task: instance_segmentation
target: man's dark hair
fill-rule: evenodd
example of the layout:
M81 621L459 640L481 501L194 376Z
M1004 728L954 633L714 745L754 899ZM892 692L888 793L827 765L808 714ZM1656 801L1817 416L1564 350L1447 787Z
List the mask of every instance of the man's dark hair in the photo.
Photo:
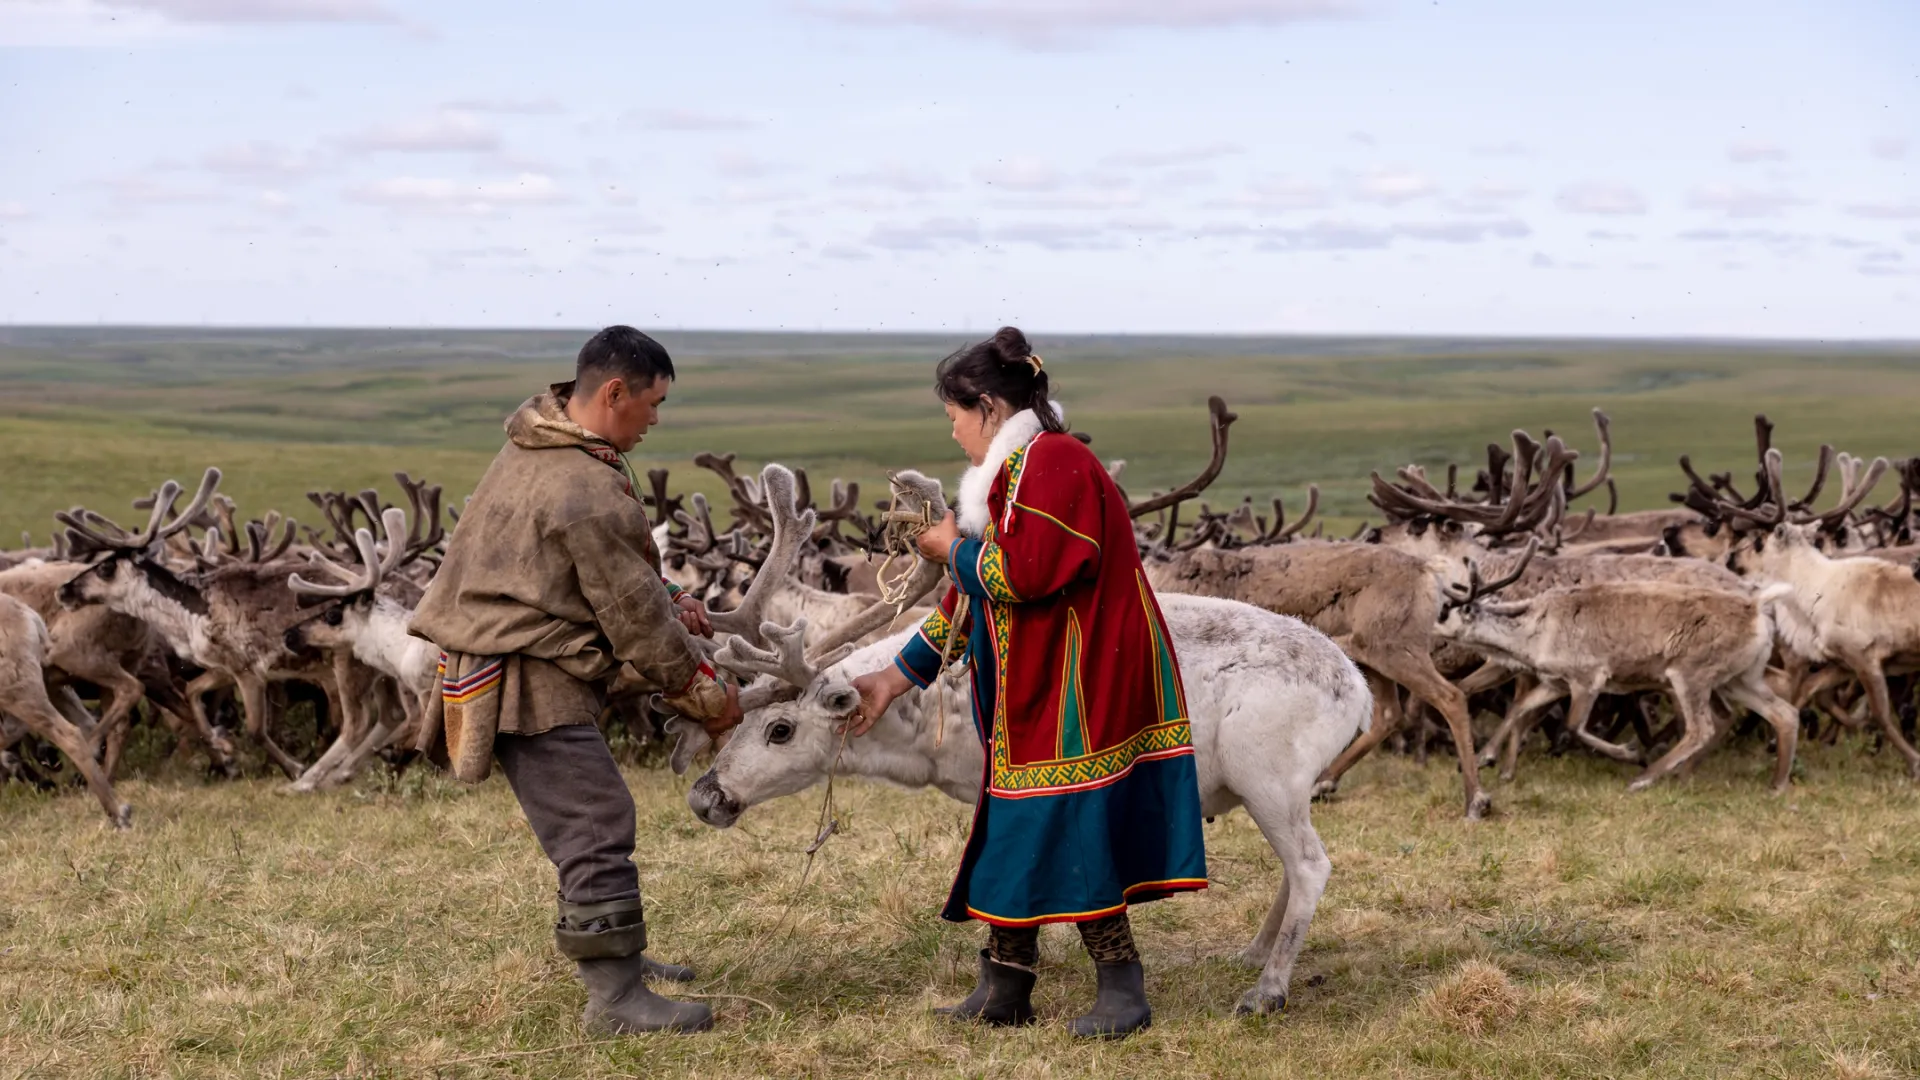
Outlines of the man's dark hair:
M645 389L657 378L675 379L675 370L667 351L652 338L631 326L614 325L597 332L582 348L577 357L575 395L591 394L610 378L619 377L635 392Z

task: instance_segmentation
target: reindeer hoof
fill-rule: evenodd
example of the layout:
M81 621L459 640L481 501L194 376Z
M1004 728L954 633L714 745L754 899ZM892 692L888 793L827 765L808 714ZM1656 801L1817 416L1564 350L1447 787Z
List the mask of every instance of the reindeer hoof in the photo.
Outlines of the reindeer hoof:
M1267 993L1255 988L1242 995L1235 1010L1237 1016L1260 1016L1271 1015L1283 1011L1287 1000L1286 993Z
M1481 821L1491 809L1491 797L1489 793L1483 791L1476 794L1468 805L1466 813L1466 821Z
M1337 792L1339 784L1337 780L1323 780L1317 782L1311 790L1310 797L1314 800L1324 800L1329 798Z
M113 827L117 830L130 830L132 822L133 809L130 804L121 803L112 817Z
M1656 782L1656 778L1642 776L1630 782L1627 789L1631 793L1636 793L1644 791L1651 787Z

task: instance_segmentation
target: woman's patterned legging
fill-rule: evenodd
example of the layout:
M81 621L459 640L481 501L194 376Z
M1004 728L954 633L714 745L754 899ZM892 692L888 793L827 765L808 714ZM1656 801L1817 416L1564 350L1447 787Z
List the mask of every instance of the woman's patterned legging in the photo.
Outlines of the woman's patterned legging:
M1112 916L1076 923L1084 946L1097 964L1124 963L1138 961L1139 955L1133 939L1127 914L1123 911ZM1038 926L1004 927L990 925L988 948L990 957L999 963L1026 968L1034 967L1038 959Z

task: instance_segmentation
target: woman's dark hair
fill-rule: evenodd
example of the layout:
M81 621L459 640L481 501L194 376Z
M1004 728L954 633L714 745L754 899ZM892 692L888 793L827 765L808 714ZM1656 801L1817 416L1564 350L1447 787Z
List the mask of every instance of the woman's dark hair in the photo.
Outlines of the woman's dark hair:
M1032 409L1045 431L1064 434L1068 430L1049 399L1049 378L1021 330L1011 327L1002 327L989 339L964 347L942 360L936 370L935 390L941 401L984 414L988 411L982 399L991 397L1005 403L1016 411Z

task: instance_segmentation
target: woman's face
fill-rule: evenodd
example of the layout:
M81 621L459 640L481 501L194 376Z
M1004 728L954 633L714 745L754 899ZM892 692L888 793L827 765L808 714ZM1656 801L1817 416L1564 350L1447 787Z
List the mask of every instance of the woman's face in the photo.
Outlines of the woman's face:
M978 466L982 464L1006 415L1004 405L995 398L982 398L983 409L966 409L951 403L945 403L945 409L952 423L952 435L972 465Z

